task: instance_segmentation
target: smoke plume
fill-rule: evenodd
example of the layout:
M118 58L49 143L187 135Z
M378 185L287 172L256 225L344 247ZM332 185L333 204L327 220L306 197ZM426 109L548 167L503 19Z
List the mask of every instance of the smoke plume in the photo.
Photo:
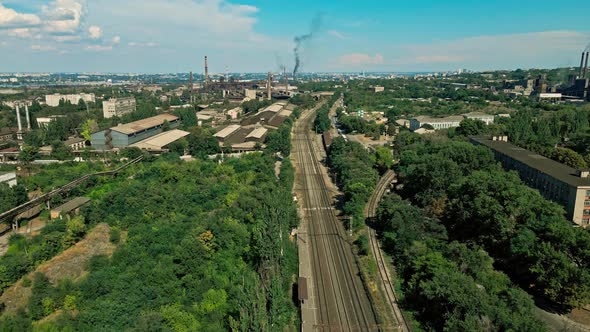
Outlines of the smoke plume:
M322 22L323 14L317 14L312 21L309 33L302 35L294 37L295 46L294 50L295 64L293 72L294 77L297 73L301 64L301 59L300 54L301 48L304 44L312 39L316 33L320 30Z

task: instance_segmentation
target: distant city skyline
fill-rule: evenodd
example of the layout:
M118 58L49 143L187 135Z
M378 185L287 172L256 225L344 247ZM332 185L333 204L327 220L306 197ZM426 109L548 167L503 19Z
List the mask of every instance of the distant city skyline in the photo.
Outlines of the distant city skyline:
M295 37L301 37L301 72L428 72L451 71L461 68L472 70L498 70L502 69L572 67L578 66L581 53L590 42L590 29L586 23L590 5L588 1L571 1L564 7L552 1L520 1L516 7L509 1L477 2L458 0L451 3L429 0L401 3L390 1L312 1L282 2L258 0L124 0L0 0L0 72L75 72L150 73L203 72L203 56L208 55L210 72L255 72L278 71L284 66L291 72L295 65Z

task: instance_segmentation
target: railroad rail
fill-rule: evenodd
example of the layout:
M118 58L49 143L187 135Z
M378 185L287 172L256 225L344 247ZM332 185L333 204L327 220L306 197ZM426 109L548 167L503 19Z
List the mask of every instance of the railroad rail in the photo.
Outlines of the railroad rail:
M403 314L399 307L399 303L389 271L388 266L378 242L375 230L371 226L366 226L373 256L377 264L379 280L386 299L392 311L392 316L396 321L399 330L406 332L411 331L411 326ZM365 210L365 218L370 219L375 218L378 206L389 185L396 180L396 175L392 170L388 170L382 177L378 183L373 194L368 203Z
M0 214L0 222L4 223L10 220L20 214L32 208L49 200L55 196L71 190L84 182L91 177L98 176L103 176L114 175L126 168L141 161L145 156L140 156L134 159L133 159L113 170L94 173L85 175L70 182L64 185L18 206Z
M303 193L301 202L303 205L309 227L308 232L311 250L312 281L316 312L314 330L329 331L379 331L383 329L378 325L376 314L364 284L359 274L359 269L353 255L352 248L344 229L337 219L333 201L326 182L328 178L326 171L321 166L312 134L312 122L315 115L315 109L304 113L294 127L293 148L296 162L303 188L300 189Z

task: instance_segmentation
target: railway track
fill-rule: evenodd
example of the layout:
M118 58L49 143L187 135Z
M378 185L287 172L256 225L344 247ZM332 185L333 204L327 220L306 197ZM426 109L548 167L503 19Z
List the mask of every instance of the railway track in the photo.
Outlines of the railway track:
M391 311L392 318L395 320L394 324L397 325L397 330L406 332L411 330L410 325L404 316L398 305L399 302L394 289L394 285L389 272L388 266L378 242L375 230L367 225L367 230L372 253L377 264L379 280L387 303ZM365 218L370 219L375 218L378 206L389 185L395 180L396 176L394 172L390 170L383 175L377 185L373 194L370 199L365 212Z
M312 281L316 303L316 313L314 330L325 331L380 331L375 312L371 303L360 276L358 267L354 258L351 245L343 228L337 218L333 201L329 192L326 181L327 175L320 165L314 144L311 127L315 114L315 110L311 110L304 113L295 126L293 141L294 153L302 181L302 202L306 219L309 224L309 235L311 250Z

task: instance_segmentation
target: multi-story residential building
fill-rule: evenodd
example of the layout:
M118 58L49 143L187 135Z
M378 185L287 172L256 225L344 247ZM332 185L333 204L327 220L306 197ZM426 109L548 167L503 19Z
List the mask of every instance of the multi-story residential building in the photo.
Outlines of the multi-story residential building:
M562 205L567 213L567 217L576 224L587 228L590 224L590 180L588 171L576 170L570 167L532 152L509 143L506 136L497 137L470 137L471 141L475 144L486 146L492 150L496 158L506 170L514 170L518 172L523 182L539 191L545 198L556 202Z
M55 107L59 106L60 101L64 99L64 102L69 102L74 105L77 105L81 99L85 102L95 102L95 96L93 93L89 93L69 94L64 95L58 93L54 94L45 96L47 106Z
M104 118L110 118L115 116L119 117L126 114L136 111L136 101L134 97L127 97L125 98L112 98L107 101L103 101L103 114Z

